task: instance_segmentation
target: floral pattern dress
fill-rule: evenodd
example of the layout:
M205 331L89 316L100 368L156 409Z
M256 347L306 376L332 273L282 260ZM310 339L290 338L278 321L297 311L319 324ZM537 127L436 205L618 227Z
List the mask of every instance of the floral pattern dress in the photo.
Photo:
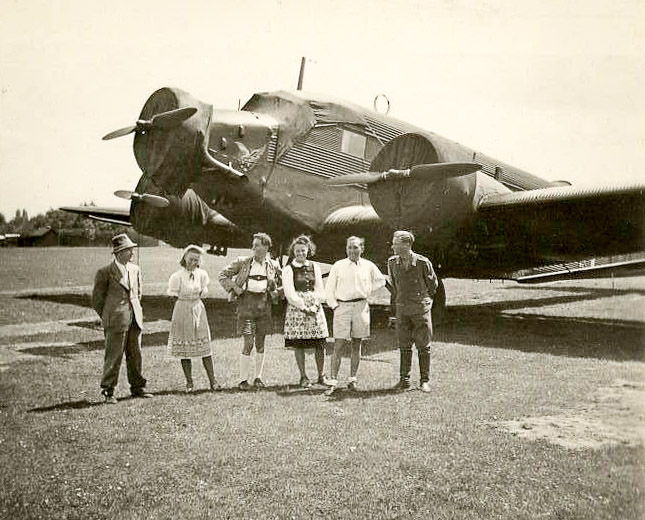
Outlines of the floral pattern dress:
M197 268L191 272L183 268L170 275L167 294L177 298L173 311L168 343L168 350L170 355L177 358L205 357L211 355L211 335L205 308L201 298L208 293L209 276L205 270Z
M291 265L285 267L283 271L283 288L288 302L286 311L284 329L285 346L289 348L317 348L326 346L326 339L329 335L326 319L321 303L325 299L321 273L319 267L310 260L301 265L294 261Z

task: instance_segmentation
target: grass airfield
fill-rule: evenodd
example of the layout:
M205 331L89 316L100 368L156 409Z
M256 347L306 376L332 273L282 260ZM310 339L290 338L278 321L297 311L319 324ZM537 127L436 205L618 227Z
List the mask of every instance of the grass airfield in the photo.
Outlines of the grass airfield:
M373 308L373 335L365 350L359 373L360 391L325 397L321 386L301 391L292 352L285 350L278 332L268 339L264 392L237 390L240 339L235 336L234 308L225 301L216 280L219 269L232 258L204 257L204 265L213 280L206 305L212 332L216 375L226 389L216 394L206 392L207 380L200 363L194 362L195 394L185 395L180 364L167 356L165 347L173 301L164 296L166 280L177 267L179 251L171 248L143 248L138 253L144 276L144 371L155 399L130 400L124 367L116 393L121 399L115 407L101 404L98 386L102 364L104 335L88 300L95 270L110 260L110 249L49 248L45 249L0 249L0 444L0 516L4 518L232 518L517 519L550 518L639 519L645 517L645 343L645 277L556 282L528 287L509 282L446 280L448 307L446 321L436 332L431 365L432 393L390 391L398 376L398 354L384 307ZM342 360L341 380L348 376L349 359ZM307 356L310 378L316 375L312 356ZM418 386L416 361L412 378Z

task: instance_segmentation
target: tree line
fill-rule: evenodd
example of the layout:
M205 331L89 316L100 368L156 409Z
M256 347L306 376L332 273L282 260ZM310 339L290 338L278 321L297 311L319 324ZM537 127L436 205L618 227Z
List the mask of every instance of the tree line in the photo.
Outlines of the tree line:
M40 213L30 218L26 209L18 209L12 219L8 221L0 211L0 234L4 235L13 233L21 235L28 235L41 228L49 228L55 231L60 237L66 239L60 245L109 245L112 236L116 234L126 232L134 238L140 239L138 243L142 245L156 245L157 241L153 240L154 244L146 238L145 243L141 244L143 237L133 232L130 226L108 223L85 218L80 215L67 212L57 209L50 209L44 214ZM81 203L81 206L90 207L96 204L90 203Z

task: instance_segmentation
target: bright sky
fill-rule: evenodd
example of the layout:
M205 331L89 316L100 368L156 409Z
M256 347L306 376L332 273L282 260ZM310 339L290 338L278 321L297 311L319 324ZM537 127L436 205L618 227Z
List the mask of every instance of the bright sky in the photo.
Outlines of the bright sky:
M26 208L31 216L50 208L92 201L103 206L127 207L127 203L111 195L116 189L133 189L140 174L132 153L132 136L103 143L100 138L109 131L134 123L147 96L162 86L177 86L220 109L235 109L255 92L296 88L301 56L308 57L303 89L324 93L371 108L375 95L385 92L391 103L391 114L550 180L566 179L576 184L645 182L645 3L641 0L394 0L257 0L112 1L66 0L3 0L0 4L0 210L9 221L18 208Z

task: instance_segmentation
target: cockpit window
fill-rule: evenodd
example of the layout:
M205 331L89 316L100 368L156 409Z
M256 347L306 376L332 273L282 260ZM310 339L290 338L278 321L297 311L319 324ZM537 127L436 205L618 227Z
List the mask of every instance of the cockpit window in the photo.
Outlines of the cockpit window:
M365 157L365 150L367 141L366 136L358 133L343 129L341 141L341 151L348 154L358 157L363 158Z

